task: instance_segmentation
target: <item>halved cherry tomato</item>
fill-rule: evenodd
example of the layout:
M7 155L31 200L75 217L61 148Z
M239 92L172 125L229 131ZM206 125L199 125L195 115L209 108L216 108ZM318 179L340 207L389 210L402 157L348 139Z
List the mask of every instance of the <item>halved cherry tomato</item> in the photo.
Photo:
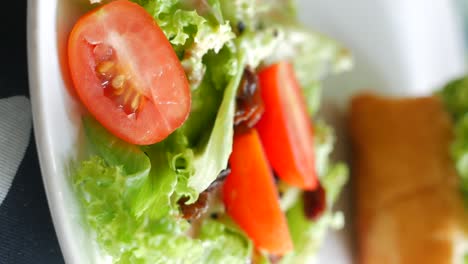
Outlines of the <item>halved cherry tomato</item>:
M298 81L295 76L294 70L292 65L286 62L282 62L268 67L259 72L259 81L262 98L264 103L265 111L257 126L266 154L271 165L280 178L290 184L304 189L311 190L315 189L318 185L315 164L315 157L312 124L306 110L305 102L301 94Z
M268 165L257 131L253 129L245 133L235 135L232 153L229 161L231 172L227 177L223 187L223 199L227 212L234 220L247 234L253 241L256 246L271 253L282 255L292 250L292 244L285 216L280 208L278 195L271 170Z
M75 25L70 35L68 45L69 65L72 79L78 95L83 103L92 115L105 127L112 133L126 141L134 144L145 145L161 141L177 128L181 126L186 119L190 111L191 96L189 84L183 69L172 47L162 31L151 16L140 6L125 0L118 0L105 5L83 16Z

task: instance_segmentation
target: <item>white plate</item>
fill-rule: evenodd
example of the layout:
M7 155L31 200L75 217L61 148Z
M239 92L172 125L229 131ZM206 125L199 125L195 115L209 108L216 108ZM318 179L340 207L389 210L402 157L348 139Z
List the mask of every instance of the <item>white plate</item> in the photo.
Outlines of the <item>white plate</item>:
M301 0L299 9L301 18L308 24L342 41L354 52L356 65L355 70L327 82L327 107L334 106L342 109L350 95L362 88L374 88L386 93L401 95L415 95L428 93L450 78L460 75L464 70L464 62L460 31L455 19L453 8L449 0L432 0L430 6L425 0L395 0L391 1L359 0L353 1L331 0ZM78 158L81 142L80 106L70 95L66 88L67 78L61 68L66 37L72 25L82 11L84 0L28 0L28 36L29 78L36 140L44 183L55 228L66 262L74 264L95 263L98 255L94 244L81 223L77 202L73 194L68 177L72 161ZM321 263L352 263L349 235L349 224L347 229L342 232L330 234L321 253ZM331 121L339 120L339 111L332 115ZM343 131L338 129L339 134Z

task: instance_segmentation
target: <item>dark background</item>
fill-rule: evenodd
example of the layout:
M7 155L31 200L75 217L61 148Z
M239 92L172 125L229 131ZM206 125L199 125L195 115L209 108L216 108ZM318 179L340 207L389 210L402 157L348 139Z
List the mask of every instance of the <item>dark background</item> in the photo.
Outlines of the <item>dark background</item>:
M31 139L25 156L19 168L8 195L0 206L0 264L46 264L64 263L53 228L40 173L34 137L31 133ZM27 0L22 0L2 1L2 15L0 15L0 59L0 99L16 95L24 95L29 98L27 67L27 47L26 28ZM34 0L38 2L47 0Z

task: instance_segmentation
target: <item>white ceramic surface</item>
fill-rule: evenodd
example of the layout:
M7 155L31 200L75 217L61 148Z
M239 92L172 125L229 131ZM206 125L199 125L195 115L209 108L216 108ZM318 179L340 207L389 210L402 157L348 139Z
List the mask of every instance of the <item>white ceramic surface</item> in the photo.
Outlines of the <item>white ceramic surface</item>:
M351 72L327 81L326 89L327 105L330 120L337 125L339 136L342 132L340 120L343 107L350 95L362 88L374 88L382 92L398 95L415 95L428 93L450 78L461 74L464 70L464 60L459 29L449 0L432 0L430 4L423 0L359 0L353 1L331 0L301 0L299 11L304 22L342 41L355 53L356 68ZM55 228L66 262L74 264L95 263L98 255L93 244L81 222L81 218L68 178L70 168L81 150L81 127L79 117L80 107L67 90L67 75L61 66L66 36L76 18L83 10L85 0L28 0L28 42L29 76L35 133L44 183ZM330 234L320 256L320 263L352 263L348 225L345 231ZM340 144L339 149L343 149L344 144Z

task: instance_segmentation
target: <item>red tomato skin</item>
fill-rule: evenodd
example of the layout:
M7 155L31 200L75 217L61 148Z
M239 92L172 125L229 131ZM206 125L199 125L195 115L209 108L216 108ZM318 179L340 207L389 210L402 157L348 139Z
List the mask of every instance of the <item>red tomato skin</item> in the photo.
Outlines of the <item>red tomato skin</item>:
M253 129L248 132L236 135L234 140L233 151L229 161L231 172L227 177L223 186L223 199L227 212L234 220L249 236L257 247L274 254L282 255L292 250L293 247L285 216L280 208L278 195L271 170L268 165L257 131Z
M259 72L259 83L264 104L265 111L257 126L266 154L271 165L280 178L291 185L308 190L313 190L318 186L318 182L315 165L315 155L312 124L306 110L306 105L300 89L299 83L295 76L293 66L287 62L280 62L264 69Z
M162 31L151 16L140 6L125 0L118 0L105 5L85 15L77 22L69 36L68 48L69 66L73 83L78 96L90 113L105 127L116 136L130 143L140 145L147 145L159 142L183 124L189 115L191 100L190 88L184 71L172 47ZM93 45L105 44L115 48L120 61L126 67L131 69L131 74L140 92L147 99L135 115L129 115L119 108L113 100L104 94L104 90L96 72L96 63L93 52ZM125 48L125 52L121 52L116 44Z

